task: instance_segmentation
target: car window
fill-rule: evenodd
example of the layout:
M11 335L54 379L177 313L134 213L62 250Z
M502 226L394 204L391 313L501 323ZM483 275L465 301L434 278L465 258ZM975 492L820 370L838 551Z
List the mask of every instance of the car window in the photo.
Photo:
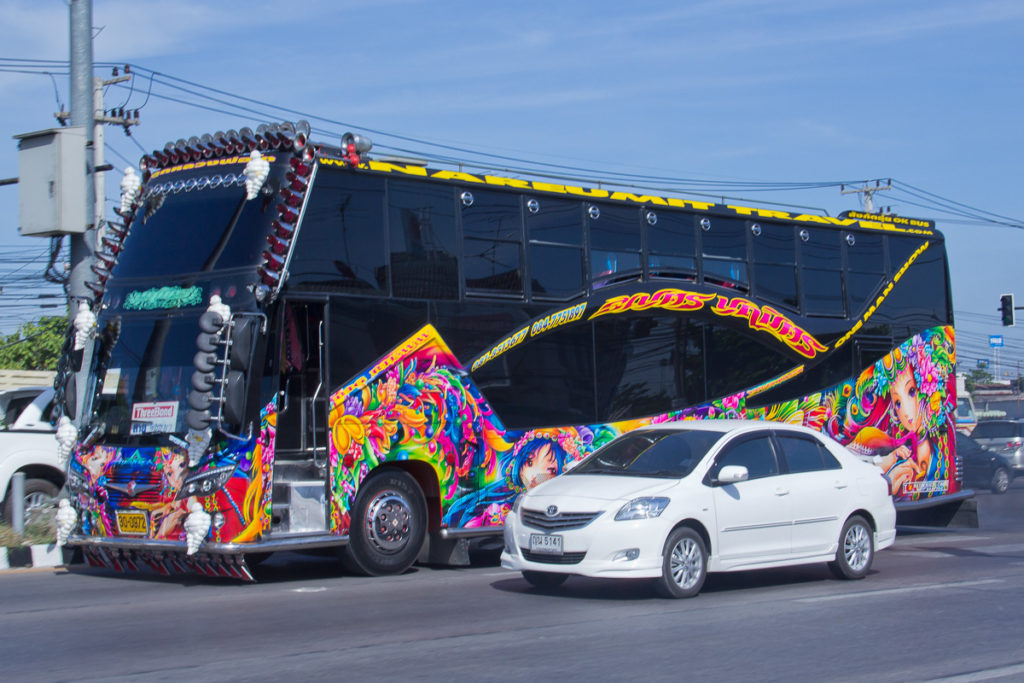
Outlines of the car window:
M708 451L722 436L721 432L705 430L682 431L678 430L643 430L629 433L618 438L598 450L571 470L571 474L608 474L680 478L688 476Z
M826 450L824 446L814 439L806 437L776 434L776 437L783 453L790 473L797 473L818 471L841 468L840 464L833 455Z
M980 449L981 447L974 439L962 433L958 432L956 434L956 445L957 451L962 451Z
M1020 435L1020 424L1009 422L980 422L972 432L971 436L975 438L1012 438Z
M726 451L717 459L714 476L724 467L733 465L747 467L749 480L775 475L779 473L778 463L768 435L745 439L727 446Z
M7 426L13 424L22 412L37 396L32 395L13 397L8 404L5 417Z

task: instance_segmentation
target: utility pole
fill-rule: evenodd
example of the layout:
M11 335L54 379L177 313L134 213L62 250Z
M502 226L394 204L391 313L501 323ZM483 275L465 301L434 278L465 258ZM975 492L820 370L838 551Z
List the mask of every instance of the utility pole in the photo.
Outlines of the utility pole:
M891 190L891 178L884 187L881 185L880 180L876 180L873 188L867 184L859 188L846 189L845 185L841 185L841 194L864 194L863 203L865 212L870 213L875 213L873 198L875 192Z
M97 198L94 181L95 165L91 154L94 144L94 114L92 28L92 0L69 0L70 124L84 128L86 151L85 217L92 217L92 222L87 224L83 233L70 235L70 268L68 284L68 308L72 325L78 312L88 306L91 296L86 284L94 258L96 242L96 227L95 210ZM75 389L76 423L85 425L87 418L84 401L92 348L91 342L84 350L81 367L76 373Z

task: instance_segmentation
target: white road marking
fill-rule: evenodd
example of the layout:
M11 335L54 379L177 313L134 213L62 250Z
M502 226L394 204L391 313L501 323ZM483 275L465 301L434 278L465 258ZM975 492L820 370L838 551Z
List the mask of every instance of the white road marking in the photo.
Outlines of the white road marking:
M1024 673L1024 663L1022 663L975 672L940 678L930 679L930 682L957 683L971 683L979 681L983 681L1012 676Z
M917 558L947 558L951 555L947 552L941 551L931 551L923 550L919 551L909 550L885 550L884 552L886 556L892 555L901 556L911 556Z
M292 592L301 593L317 593L326 591L328 589L325 587L303 587L299 588L292 589Z
M882 589L870 591L861 591L836 595L830 595L796 599L798 602L811 603L836 601L840 600L906 593L939 589L951 589L1001 583L1006 582L1000 579L926 584L888 589Z

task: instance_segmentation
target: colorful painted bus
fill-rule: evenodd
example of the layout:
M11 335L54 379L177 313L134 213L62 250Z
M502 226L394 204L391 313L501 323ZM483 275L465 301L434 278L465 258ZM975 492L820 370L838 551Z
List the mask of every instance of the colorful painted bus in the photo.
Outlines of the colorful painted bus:
M301 121L180 140L141 159L141 186L123 186L122 223L107 236L93 286L97 319L85 405L66 407L80 425L70 464L65 530L93 564L251 578L251 560L276 550L335 547L348 566L371 575L405 571L417 558L456 561L470 537L498 536L516 495L566 469L620 433L651 423L724 417L799 423L823 431L877 464L901 510L950 508L967 498L954 450L955 352L950 285L943 237L929 220L850 212L833 217L439 168L373 157L368 139L346 134L340 147L312 143Z

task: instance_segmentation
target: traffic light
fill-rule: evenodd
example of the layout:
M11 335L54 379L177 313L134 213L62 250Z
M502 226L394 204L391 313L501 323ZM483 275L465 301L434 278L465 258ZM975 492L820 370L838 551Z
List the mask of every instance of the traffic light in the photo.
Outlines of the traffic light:
M1003 294L1000 298L1000 306L1002 325L1005 326L1015 326L1014 303L1014 298L1013 294Z

